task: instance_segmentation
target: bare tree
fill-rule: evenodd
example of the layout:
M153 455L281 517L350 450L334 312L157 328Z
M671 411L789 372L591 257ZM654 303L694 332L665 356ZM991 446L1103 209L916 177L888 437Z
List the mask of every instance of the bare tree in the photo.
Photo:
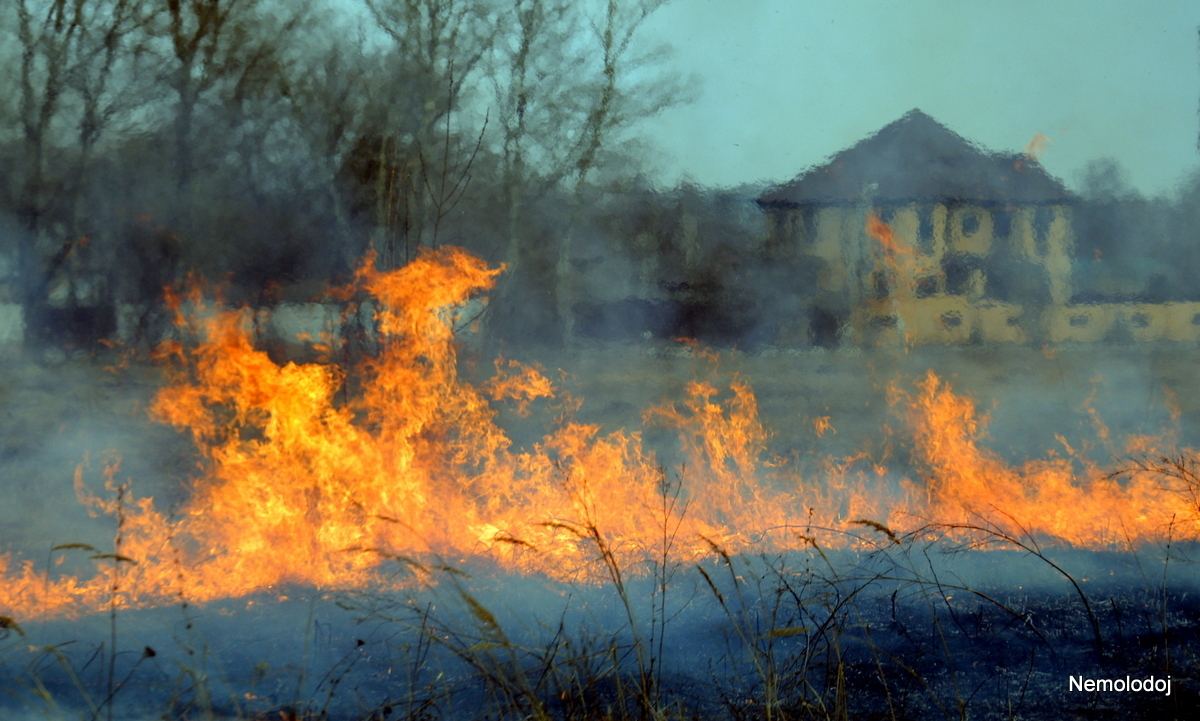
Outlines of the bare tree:
M632 124L686 98L687 94L676 76L664 70L665 48L640 49L633 40L642 26L668 0L609 0L600 5L558 0L508 0L504 32L497 41L491 67L500 136L507 220L507 263L517 267L535 256L554 256L552 278L540 277L536 281L554 287L555 309L564 342L574 337L572 304L573 290L572 248L584 195L589 192L594 172L619 158L613 141ZM529 243L532 230L524 218L528 209L554 193L565 193L561 227L555 231L559 241L549 248Z
M355 235L349 207L351 203L343 186L343 168L355 147L374 129L383 127L381 106L389 105L380 95L386 95L386 85L379 82L379 74L370 57L363 51L361 42L347 42L335 37L326 47L310 47L288 66L289 71L281 77L281 95L313 170L313 180L320 188L333 218L339 264L348 268L362 249L354 240Z
M522 253L535 254L543 289L556 286L558 310L570 338L570 260L574 221L601 168L609 167L622 129L681 97L676 84L652 77L661 57L636 53L633 34L665 0L611 0L601 5L559 0L366 0L363 25L338 21L334 6L266 0L14 0L0 9L10 41L0 52L19 81L0 100L0 151L16 159L3 191L29 237L20 259L27 303L45 299L51 277L81 235L122 237L140 215L154 215L154 237L169 236L180 263L222 273L247 266L250 243L264 273L274 257L304 258L309 240L294 224L259 242L252 231L227 232L247 218L293 220L288 198L323 234L335 236L339 267L347 267L371 238L387 265L403 264L419 246L462 241L468 228L507 262L520 266ZM554 203L554 213L529 222L525 208ZM524 241L553 234L559 240Z
M571 261L575 223L589 174L595 169L600 152L615 133L634 119L654 114L678 100L678 89L672 86L646 87L621 87L630 71L644 64L645 60L631 55L633 37L647 18L668 0L638 0L629 4L618 0L608 0L603 20L593 25L601 57L600 75L594 80L590 95L591 101L583 120L575 155L571 214L567 231L563 234L558 255L556 297L560 320L563 325L563 340L566 345L573 343L575 334L574 322Z
M558 0L513 0L509 16L512 30L497 47L495 66L492 72L502 138L503 180L507 197L508 262L517 263L521 252L519 225L520 217L529 196L539 196L558 184L570 169L568 146L562 142L563 126L571 115L572 94L570 85L577 81L575 74L583 64L583 59L570 55L571 40L578 33L576 5ZM548 92L554 78L562 87Z
M37 3L32 0L19 0L16 11L18 36L21 49L18 121L21 127L24 152L21 165L23 177L17 201L17 211L23 226L35 237L40 230L46 201L46 156L49 148L51 124L60 113L68 90L67 81L77 57L78 38L82 33L80 17L66 0L58 0L48 3Z
M130 85L139 59L145 49L145 30L154 13L147 0L18 0L12 11L20 54L15 122L19 127L21 155L14 168L17 179L11 201L25 234L17 252L22 300L30 314L26 326L36 330L49 279L75 249L75 241L82 233L79 220L86 217L79 204L91 157L102 136L118 116L130 113L137 104ZM72 290L68 302L75 301Z
M386 129L368 142L374 176L376 230L372 233L387 265L406 261L418 244L437 245L447 216L460 202L472 175L472 168L482 144L487 114L477 112L481 64L504 30L496 3L477 0L364 0L376 25L392 43L387 57L393 82L408 91L401 97L395 97L385 116Z
M212 105L236 111L249 101L277 86L280 53L292 34L300 25L307 11L307 3L292 4L281 18L268 10L262 0L165 0L165 37L169 41L171 66L164 79L175 96L174 131L176 182L180 190L186 189L194 171L195 125L197 112L207 95L214 95Z
M79 99L78 141L81 155L80 166L85 169L97 143L113 121L120 116L126 116L146 101L141 65L149 63L150 36L148 32L158 11L149 0L112 0L89 3L85 0L74 0L79 8L81 53L71 69L69 84Z

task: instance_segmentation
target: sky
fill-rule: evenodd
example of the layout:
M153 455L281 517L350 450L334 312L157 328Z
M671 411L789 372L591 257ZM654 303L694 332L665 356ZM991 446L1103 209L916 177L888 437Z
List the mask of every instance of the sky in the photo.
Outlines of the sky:
M1108 157L1120 162L1131 185L1148 195L1170 194L1200 163L1197 140L1200 135L1200 2L1189 0L675 0L650 18L638 40L648 47L665 41L675 50L669 64L684 76L699 81L696 102L666 111L637 129L652 147L661 182L672 184L684 179L710 186L785 181L881 128L913 108L919 108L964 137L994 151L1020 152L1039 134L1049 139L1039 158L1050 173L1077 189L1088 161Z

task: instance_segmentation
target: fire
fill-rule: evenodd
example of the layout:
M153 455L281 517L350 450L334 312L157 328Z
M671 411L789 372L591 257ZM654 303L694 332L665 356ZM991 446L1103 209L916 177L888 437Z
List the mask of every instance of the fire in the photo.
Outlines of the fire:
M1060 438L1068 455L1027 462L1017 468L1007 464L998 455L980 446L983 430L972 401L955 393L931 371L912 394L893 388L894 401L905 409L907 426L912 433L917 463L926 488L928 517L950 522L984 519L1012 532L1033 534L1084 547L1109 547L1157 539L1173 519L1183 522L1179 531L1192 538L1200 533L1196 508L1188 500L1187 489L1164 486L1164 478L1144 469L1120 478L1094 465ZM1124 453L1140 457L1161 457L1171 452L1156 445L1158 438L1132 437ZM1107 440L1107 428L1099 428L1097 436Z
M1148 469L1116 479L1073 452L1014 467L981 445L984 424L971 403L931 372L911 390L894 387L889 397L905 430L896 441L911 445L912 468L888 469L888 457L829 458L803 473L794 459L773 458L751 381L736 375L724 382L698 378L688 385L684 399L647 408L643 424L672 429L679 438L678 465L666 469L637 429L608 432L573 418L579 403L536 368L501 359L490 382L471 384L459 376L451 310L492 287L499 272L459 249L427 252L400 270L379 273L368 258L345 297L366 293L377 303L379 352L351 369L328 363L276 363L253 344L252 315L206 304L198 292L170 296L184 339L163 345L158 354L171 376L149 408L153 418L190 434L205 462L187 503L170 516L134 493L114 459L104 463L105 496L94 495L85 485L86 467L77 472L76 492L91 511L114 518L116 530L111 550L68 544L53 551L59 556L84 553L97 565L94 575L56 575L27 561L0 558L0 612L16 617L81 613L110 605L133 606L238 597L291 583L330 589L409 583L432 564L482 558L506 570L584 581L600 577L599 551L631 569L665 551L680 559L701 558L716 542L731 553L797 549L820 528L826 546L853 544L855 536L844 532L863 518L889 531L984 519L1003 528L1081 546L1139 543L1156 538L1174 517L1183 535L1197 536L1195 498ZM495 418L502 403L526 414L536 403L556 416L552 427L538 444L517 448ZM1167 452L1143 438L1129 452ZM833 429L829 416L813 420L818 437ZM904 252L896 239L876 228L891 253Z
M812 419L815 432L818 437L824 437L828 432L837 433L836 429L831 424L831 416L821 416Z
M879 242L885 253L886 262L894 268L904 259L914 256L914 251L912 247L893 232L892 228L875 213L871 212L867 215L866 228L869 235Z
M888 313L896 319L899 330L905 341L906 346L911 344L911 337L904 318L903 307L905 300L911 300L919 269L917 254L914 248L894 231L890 225L882 220L875 211L867 213L865 228L867 235L879 243L882 254L882 262L876 262L876 274L887 279L888 288L881 298L876 298L876 303L886 303Z
M1052 141L1050 138L1039 132L1035 134L1024 149L1023 154L1031 160L1037 161Z

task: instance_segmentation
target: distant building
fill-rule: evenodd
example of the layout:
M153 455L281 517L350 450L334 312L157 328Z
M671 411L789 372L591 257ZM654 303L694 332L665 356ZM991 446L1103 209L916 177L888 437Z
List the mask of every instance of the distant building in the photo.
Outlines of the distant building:
M824 346L991 342L1026 343L1200 341L1200 302L1076 302L1072 273L1075 244L1073 213L1079 200L1028 155L986 152L918 110L913 110L870 137L756 199L768 219L766 253L816 270L806 307L779 336Z
M1032 158L1023 154L989 154L916 109L868 138L757 199L769 219L767 248L770 253L819 266L818 282L802 325L812 343L912 344L981 341L1026 342L1046 335L1049 309L1071 303L1072 211L1076 198ZM872 229L871 215L884 224Z

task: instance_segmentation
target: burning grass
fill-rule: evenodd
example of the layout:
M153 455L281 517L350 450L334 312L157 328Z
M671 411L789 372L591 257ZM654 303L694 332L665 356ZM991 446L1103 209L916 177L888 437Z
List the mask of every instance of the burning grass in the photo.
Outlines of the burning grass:
M75 491L88 509L117 518L117 544L90 556L100 567L93 577L49 573L4 559L6 581L0 603L15 618L85 612L113 604L130 607L168 603L181 596L197 602L242 596L284 584L353 589L381 582L397 564L420 575L429 558L483 558L511 571L573 581L611 578L611 567L636 568L661 555L669 527L674 555L700 559L714 542L734 553L784 552L802 548L814 527L826 546L854 545L845 531L862 519L900 530L947 523L966 537L979 522L1007 533L1083 548L1136 547L1161 538L1169 523L1175 538L1193 539L1198 533L1194 476L1165 473L1153 462L1105 470L1063 441L1067 453L1014 466L982 445L983 426L974 404L930 371L910 389L892 384L887 394L900 430L881 453L827 459L807 473L767 452L770 433L760 422L756 395L745 378L693 379L680 400L652 406L643 412L643 425L675 436L669 471L637 430L602 432L599 426L574 420L579 404L536 368L500 360L494 377L476 385L459 377L452 310L489 288L498 272L459 250L432 251L400 270L382 274L365 262L346 298L377 302L378 352L347 369L329 362L279 364L254 345L247 315L205 303L199 292L173 299L181 340L165 344L158 353L171 378L149 406L152 418L189 433L204 463L188 499L171 515L146 498L135 497L112 460L102 470L107 497L95 496L78 470ZM497 422L495 406L505 402L521 413L540 403L553 420L541 441L517 448ZM1145 459L1173 457L1172 438L1135 438L1125 450ZM589 546L601 542L612 562L598 563ZM676 488L672 508L662 507L663 487ZM336 356L334 338L323 347ZM605 529L600 539L586 529Z
M429 564L424 582L403 591L279 589L269 596L211 603L204 612L189 608L125 610L105 620L20 626L10 620L0 631L0 685L27 707L52 719L82 710L84 717L200 719L676 719L1025 718L1060 717L1185 718L1197 699L1195 587L1187 582L1190 549L1175 546L1122 554L1041 549L1034 540L979 525L972 549L955 541L957 528L929 527L908 535L865 521L856 535L857 550L825 548L809 536L807 549L781 554L732 554L714 541L701 559L685 560L669 551L645 569L617 566L600 528L584 528L592 554L611 573L606 584L565 583L501 573L490 567ZM1068 678L1126 677L1172 679L1172 695L1068 693Z
M158 350L169 379L150 404L151 417L189 434L202 465L187 497L170 512L134 493L114 458L99 465L104 494L89 489L89 469L81 465L74 482L80 502L115 526L111 548L78 542L55 545L48 567L4 557L0 633L22 645L28 624L108 610L106 677L85 682L72 676L89 662L55 645L33 646L20 674L44 702L67 693L95 712L112 709L127 682L157 667L170 717L262 714L362 717L653 718L723 715L734 718L964 717L980 698L1020 710L1035 674L1050 674L1065 657L1090 672L1115 670L1132 637L1146 658L1137 664L1164 673L1189 664L1167 653L1173 638L1191 633L1184 594L1167 581L1167 567L1198 537L1195 456L1170 436L1135 437L1119 449L1101 425L1100 437L1115 453L1136 461L1105 468L1061 438L1061 453L1014 465L984 445L985 424L974 403L933 372L886 390L895 431L868 451L814 460L774 456L750 379L718 370L689 381L680 397L644 409L639 430L610 430L579 420L580 403L537 367L499 360L492 378L470 383L459 372L453 310L488 289L499 271L449 248L387 274L366 263L346 293L348 319L369 299L379 310L363 337L377 350L349 364L339 338L323 339L319 363L279 363L255 345L249 314L209 304L198 291L174 299L180 338ZM242 616L262 600L296 594L310 595L302 664L291 696L231 678L221 693L260 703L216 707L193 622L196 604ZM1097 596L1061 554L1145 554L1162 548L1162 581L1143 596L1122 590ZM314 681L307 651L317 599L337 600L341 620L371 624L380 634L320 659L328 673ZM183 609L185 632L140 647L173 648L177 672L164 672L159 652L118 656L120 618L149 617L172 607ZM1025 560L1050 579L1035 599L991 578L972 581L949 560L954 554ZM512 585L531 584L583 600L545 604L531 617L495 610L522 604ZM535 442L515 444L496 417L503 406L516 417L536 411L549 425ZM1003 668L1003 689L962 665L976 651L980 662ZM370 708L342 700L343 679L357 679ZM820 415L820 437L835 435L839 418Z

